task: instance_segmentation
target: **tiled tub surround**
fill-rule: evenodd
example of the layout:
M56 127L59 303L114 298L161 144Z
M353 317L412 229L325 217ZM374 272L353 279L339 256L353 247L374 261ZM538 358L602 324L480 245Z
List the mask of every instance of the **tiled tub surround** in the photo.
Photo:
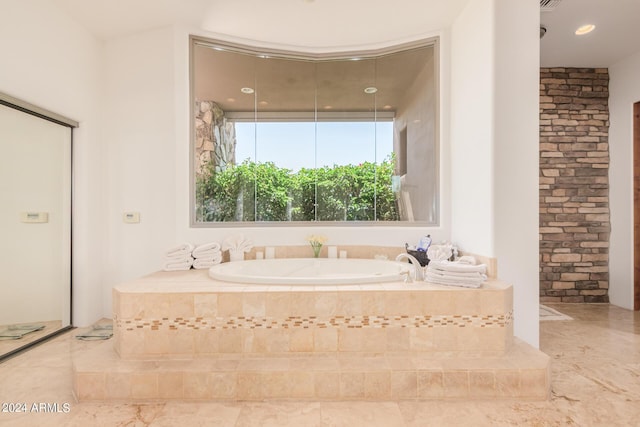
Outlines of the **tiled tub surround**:
M228 400L298 399L321 400L457 399L468 398L547 399L549 394L549 357L512 336L512 287L491 279L482 289L450 288L422 283L400 283L331 287L247 286L215 282L207 277L207 271L158 273L117 286L114 290L114 342L106 342L74 360L74 391L79 401Z
M494 280L490 281L480 289L453 288L428 284L424 282L329 286L275 286L234 284L212 281L202 270L183 273L157 273L143 279L117 286L114 290L114 315L115 349L123 359L151 359L205 357L215 357L225 354L254 355L286 355L292 353L388 353L441 352L478 355L501 355L510 347L513 335L512 308L512 287Z

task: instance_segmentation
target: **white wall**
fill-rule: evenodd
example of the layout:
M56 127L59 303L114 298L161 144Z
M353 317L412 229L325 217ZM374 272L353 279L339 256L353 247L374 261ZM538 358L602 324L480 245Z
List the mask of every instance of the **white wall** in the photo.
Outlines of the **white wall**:
M535 346L539 341L539 104L539 2L535 0L495 0L495 54L494 141L493 163L494 213L494 254L498 260L499 278L514 285L514 334Z
M451 203L452 239L463 244L463 249L470 252L490 256L494 255L493 204L494 81L494 57L493 34L494 18L492 1L472 0L452 25L451 48L451 124L450 128L451 162Z
M609 171L610 193L609 197L611 225L609 269L609 297L611 303L628 309L633 309L634 263L633 218L633 104L640 101L640 51L609 67L610 82L609 87L609 102L610 118L609 141L610 166Z
M107 216L104 229L106 246L103 298L105 302L104 315L111 317L111 285L159 270L164 251L175 244L176 186L176 145L185 144L188 150L188 139L183 136L179 141L175 138L173 29L169 27L108 41L105 47L106 68L105 72L106 92L104 100L106 121L109 125L104 132L106 174L105 178L106 212ZM140 212L141 219L139 224L123 223L123 212Z
M452 236L466 251L496 257L498 261L498 277L514 286L514 331L517 336L537 347L539 339L538 316L538 100L539 41L537 34L539 23L539 4L532 0L513 2L509 0L472 0L462 12L452 27L451 119L452 181Z
M0 68L0 91L78 121L81 127L74 131L74 230L73 247L75 256L73 269L74 291L73 322L80 326L89 324L102 316L101 288L102 284L102 254L103 236L102 209L100 125L102 46L93 36L48 1L42 0L1 0L2 24L0 28L0 55L3 64Z

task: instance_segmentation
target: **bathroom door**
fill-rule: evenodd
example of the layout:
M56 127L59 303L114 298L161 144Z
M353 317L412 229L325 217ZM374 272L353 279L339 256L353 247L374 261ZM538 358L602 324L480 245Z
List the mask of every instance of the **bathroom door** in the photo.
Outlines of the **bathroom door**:
M5 357L70 327L71 321L71 157L72 128L68 125L51 119L46 115L6 101L7 96L0 93L0 323L0 360Z

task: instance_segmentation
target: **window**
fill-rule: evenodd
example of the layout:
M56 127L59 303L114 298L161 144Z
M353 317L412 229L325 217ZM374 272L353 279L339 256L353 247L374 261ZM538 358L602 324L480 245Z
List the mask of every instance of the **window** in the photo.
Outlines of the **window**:
M192 224L204 225L256 222L263 224L305 224L310 221L337 224L358 222L392 224L437 223L437 151L435 50L433 42L391 52L386 51L339 58L314 58L282 53L260 53L244 48L192 37L191 48L193 124L192 164Z

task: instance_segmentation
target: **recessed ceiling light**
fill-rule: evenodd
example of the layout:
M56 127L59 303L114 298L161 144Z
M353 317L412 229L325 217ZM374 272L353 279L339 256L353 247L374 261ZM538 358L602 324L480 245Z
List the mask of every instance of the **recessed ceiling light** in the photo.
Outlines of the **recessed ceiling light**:
M227 98L226 101L231 103L234 102L235 102L235 98Z
M364 92L367 94L374 94L379 90L375 87L368 87L364 89Z
M575 32L576 35L583 35L587 34L591 32L595 29L595 25L591 24L587 24L579 27Z
M268 102L266 101L261 101L257 104L262 105L268 105Z
M333 108L331 105L326 105L323 107L325 110L329 110Z
M254 89L249 87L243 87L242 89L241 87L241 92L245 94L252 94L254 93Z
M384 104L383 109L387 109L386 110L393 108L392 107L391 105L385 105Z

